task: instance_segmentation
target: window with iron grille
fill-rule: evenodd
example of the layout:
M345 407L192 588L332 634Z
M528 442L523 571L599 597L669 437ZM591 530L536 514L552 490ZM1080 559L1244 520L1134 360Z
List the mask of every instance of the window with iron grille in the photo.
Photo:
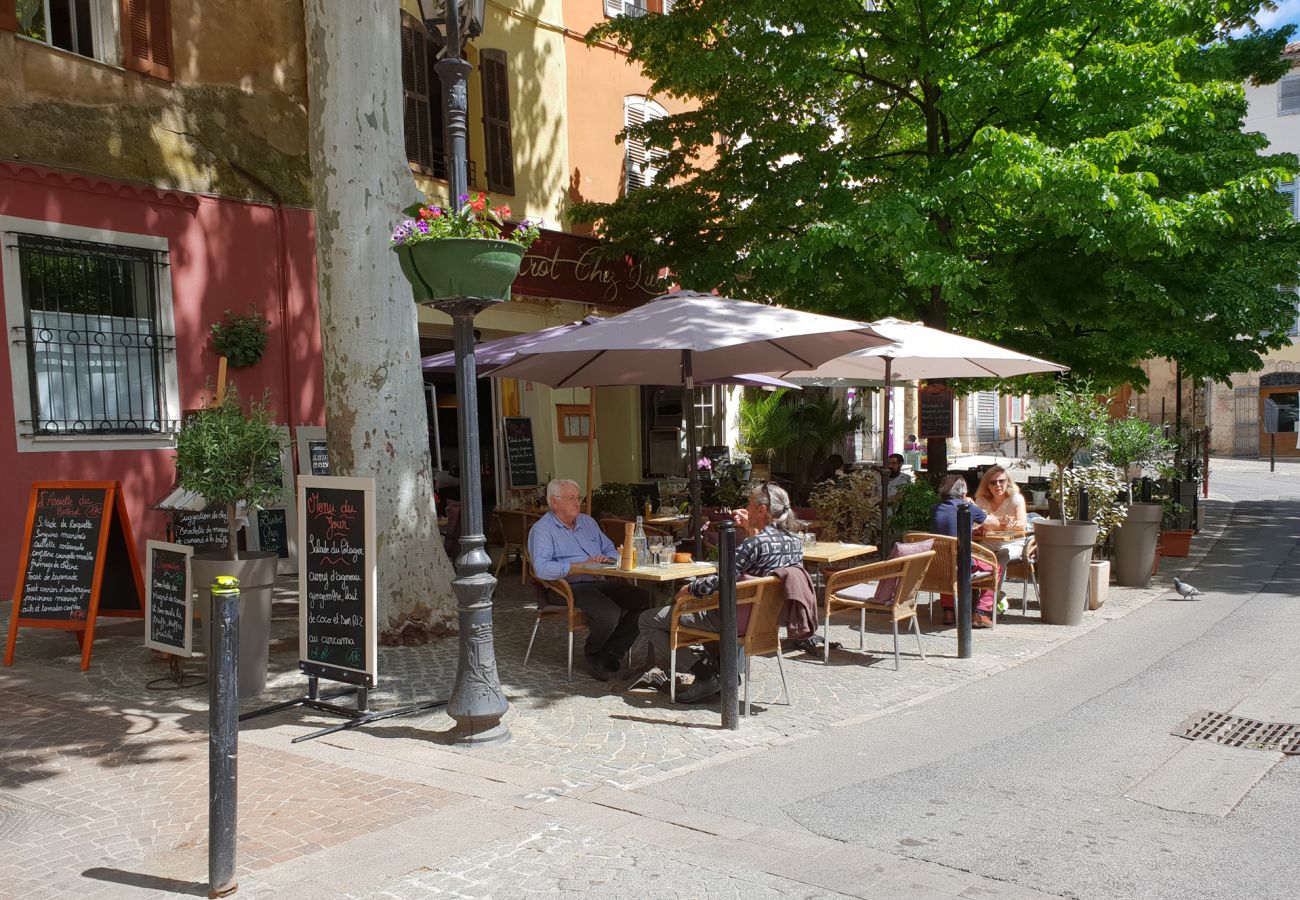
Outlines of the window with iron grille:
M21 437L80 437L128 435L162 436L174 431L176 415L174 392L174 351L169 294L164 304L162 286L168 263L166 249L118 245L51 235L6 233L6 271L16 261L20 314L16 318L10 280L6 277L6 304L9 311L14 367L24 367L27 399L27 409L18 408L18 429Z

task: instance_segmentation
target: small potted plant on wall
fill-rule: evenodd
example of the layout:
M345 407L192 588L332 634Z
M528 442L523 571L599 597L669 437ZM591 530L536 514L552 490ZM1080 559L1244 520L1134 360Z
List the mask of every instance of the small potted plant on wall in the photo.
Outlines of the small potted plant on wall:
M230 366L237 368L252 366L260 360L267 346L269 321L251 304L247 315L238 315L226 310L223 320L211 325L211 337L213 348L220 356L226 357Z
M1130 409L1128 417L1108 420L1102 439L1103 454L1107 462L1119 468L1124 477L1124 487L1128 510L1123 522L1116 528L1113 539L1116 583L1123 586L1146 587L1152 574L1163 509L1160 502L1133 502L1132 479L1147 469L1168 462L1173 447L1155 426L1135 416Z
M202 601L206 601L205 591L217 575L232 575L241 581L238 680L240 698L252 697L264 689L269 650L271 597L279 554L238 550L239 517L279 497L283 490L280 441L265 400L244 408L232 383L221 402L192 412L184 420L177 438L176 464L178 485L203 496L208 503L226 507L229 542L225 550L194 555L192 562L194 578Z
M411 285L415 302L424 303L468 297L509 301L511 285L519 271L524 252L540 236L540 223L525 219L510 229L506 223L511 211L507 206L494 206L486 194L463 194L456 205L444 207L427 199L403 209L406 218L394 229L389 245L398 255L401 269Z
M1092 554L1097 538L1097 525L1090 521L1070 521L1062 504L1060 522L1041 520L1035 523L1034 534L1038 549L1038 570L1043 620L1049 624L1080 625L1086 603ZM1036 406L1026 418L1023 428L1029 450L1037 459L1055 464L1057 496L1066 494L1065 474L1077 454L1094 449L1099 441L1107 418L1106 407L1096 400L1087 384L1072 385L1062 382L1049 400Z

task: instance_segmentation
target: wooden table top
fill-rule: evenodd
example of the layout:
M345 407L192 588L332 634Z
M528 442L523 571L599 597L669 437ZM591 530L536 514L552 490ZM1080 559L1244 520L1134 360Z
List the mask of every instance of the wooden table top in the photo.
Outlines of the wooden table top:
M678 524L689 521L690 516L681 514L675 515L655 515L648 518L644 518L644 523L657 525L664 524Z
M570 566L570 574L582 574L654 582L665 582L707 575L717 574L716 564L705 562L692 562L690 563L672 563L662 567L650 566L639 566L630 570L619 568L617 564L576 564Z
M805 561L817 563L828 563L876 552L878 548L874 545L837 542L827 542L820 541L809 544L805 544L803 548L803 557Z
M987 530L973 538L978 543L986 542L993 543L1004 543L1024 537L1027 533L1024 528L1014 528L1010 529Z

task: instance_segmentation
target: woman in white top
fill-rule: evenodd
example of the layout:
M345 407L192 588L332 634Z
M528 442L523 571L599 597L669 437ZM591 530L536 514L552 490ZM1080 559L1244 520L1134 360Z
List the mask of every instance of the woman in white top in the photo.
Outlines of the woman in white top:
M975 493L975 503L988 514L982 527L987 530L1000 529L1025 528L1027 523L1027 510L1025 501L1007 470L1002 466L994 465L986 471ZM1019 538L1002 544L996 548L1000 563L1004 568L1008 562L1022 558L1026 538Z

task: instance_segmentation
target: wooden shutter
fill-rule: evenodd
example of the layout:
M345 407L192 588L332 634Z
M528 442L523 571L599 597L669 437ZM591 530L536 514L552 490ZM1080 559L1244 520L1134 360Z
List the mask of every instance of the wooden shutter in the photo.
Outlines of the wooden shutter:
M0 30L9 31L18 31L18 25L16 13L16 0L0 0Z
M644 179L646 164L646 152L644 143L640 137L629 134L625 139L625 194L645 186L648 182ZM641 98L626 98L625 103L625 128L630 129L641 126L645 120L645 107Z
M173 60L170 21L170 0L122 0L123 65L127 68L147 75L169 81L173 80Z
M1300 113L1300 76L1289 76L1279 80L1279 115L1286 115Z
M487 186L489 191L513 194L515 189L508 80L505 50L482 50L480 54L484 123Z
M430 80L428 44L423 25L404 11L401 16L401 61L404 101L404 135L406 155L411 164L426 174L433 175L434 155L431 125Z
M622 15L623 9L623 4L622 0L604 0L604 11L606 16L610 18L616 17Z

